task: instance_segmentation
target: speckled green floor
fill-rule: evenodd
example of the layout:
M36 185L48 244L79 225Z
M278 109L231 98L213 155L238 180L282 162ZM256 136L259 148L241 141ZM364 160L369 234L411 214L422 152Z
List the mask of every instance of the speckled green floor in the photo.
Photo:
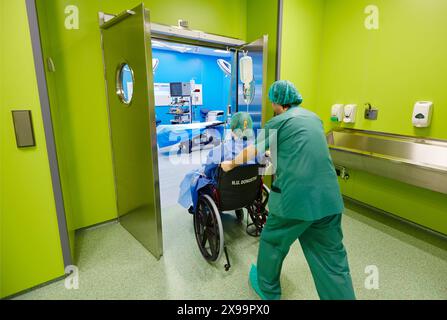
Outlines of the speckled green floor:
M223 270L223 260L215 265L210 265L201 257L193 235L192 217L176 205L163 209L164 241L164 257L158 262L117 223L79 232L77 239L77 252L80 277L78 290L66 290L62 280L19 296L15 299L256 299L246 283L250 264L256 260L258 240L245 234L244 226L238 225L232 216L224 217L224 229L233 266L229 273ZM438 239L376 213L352 206L346 212L343 222L345 237L353 279L358 299L447 299L447 248L445 240ZM282 276L283 299L318 299L309 270L298 242L290 252L284 264ZM367 290L364 286L366 265L376 265L379 269L379 290Z

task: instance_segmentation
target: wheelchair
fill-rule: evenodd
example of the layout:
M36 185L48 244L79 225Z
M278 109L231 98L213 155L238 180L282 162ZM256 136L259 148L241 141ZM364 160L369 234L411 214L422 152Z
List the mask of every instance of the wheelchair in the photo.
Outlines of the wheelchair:
M238 167L228 172L224 172L221 168L217 168L217 183L214 185L209 185L199 191L197 205L193 217L195 235L199 249L202 255L207 261L212 263L218 261L224 252L226 258L225 271L229 271L231 266L227 250L225 245L223 227L221 219L222 212L234 211L238 220L242 222L244 215L244 209L248 211L247 218L247 226L246 230L248 234L255 237L259 236L266 222L268 214L267 206L270 190L263 183L263 178L259 171L263 169L260 164L242 166ZM251 220L249 224L249 216Z

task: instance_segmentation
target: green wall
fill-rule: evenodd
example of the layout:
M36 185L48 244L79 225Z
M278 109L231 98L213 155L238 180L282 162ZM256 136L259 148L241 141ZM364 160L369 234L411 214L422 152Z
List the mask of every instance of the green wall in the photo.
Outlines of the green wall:
M77 229L116 218L115 196L113 186L113 176L106 105L98 22L99 1L37 1L43 48L45 58L51 57L54 62L56 72L46 74L49 86L51 107L57 147L63 193L67 213L73 217L73 228ZM77 5L80 11L80 30L65 30L65 7L70 4Z
M64 275L64 268L58 228L43 126L28 25L25 6L25 1L2 1L0 3L0 39L2 44L0 62L0 165L0 298L16 293ZM36 147L21 149L16 148L14 129L10 110L31 109L36 143Z
M436 138L447 139L447 92L446 88L447 78L447 18L447 0L375 0L374 4L378 5L380 12L380 30L367 30L364 26L365 15L363 10L372 1L360 0L329 0L326 5L325 11L320 80L318 110L325 120L330 117L330 106L335 103L357 103L360 108L357 121L354 128ZM432 127L426 129L417 129L412 126L411 120L414 103L421 100L433 101L435 105ZM362 115L363 106L368 101L380 109L378 121L365 120Z
M268 70L266 87L267 91L276 78L277 34L278 0L247 0L247 41L250 42L260 38L261 35L268 34L268 57L267 66ZM263 111L263 118L265 122L273 116L273 111L268 100L268 96L266 93L264 96L266 107Z
M281 67L281 79L286 79L292 81L299 89L304 99L303 106L312 111L316 111L317 105L317 94L318 74L320 63L323 23L324 8L325 0L284 0L283 15L283 21Z
M247 0L247 42L251 42L257 39L262 35L267 34L268 36L268 47L267 76L266 91L276 79L277 57L277 50L278 14L278 0ZM264 103L266 107L262 110L262 114L264 123L273 117L273 110L269 101L267 92L264 96ZM264 181L267 185L271 186L271 177L265 177Z
M325 0L321 7L308 0L284 0L291 11L286 13L284 22L283 75L295 81L303 91L305 102L309 93L312 104L307 107L317 112L324 121L327 131L335 126L329 122L331 106L336 103L355 103L359 105L356 124L346 126L352 128L434 138L447 139L447 89L447 41L447 2L443 0L377 0L373 2L380 10L380 30L367 30L364 26L364 21L367 16L364 12L365 7L373 3L365 0ZM351 171L351 180L341 182L343 194L432 229L447 234L447 196L362 172ZM412 110L415 102L421 100L434 101L435 109L432 126L427 129L414 129L411 123ZM363 105L368 102L379 108L379 119L375 121L363 120ZM313 67L304 74L308 60ZM312 30L303 35L295 29ZM295 18L306 12L310 13L307 17ZM297 48L286 42L298 42ZM304 53L294 57L296 49ZM308 40L309 34L316 39ZM319 28L322 16L323 24Z
M38 0L39 20L42 28L45 56L53 59L57 72L47 74L50 85L50 92L63 187L67 210L73 217L74 228L78 229L116 218L116 212L112 165L104 82L102 55L98 22L98 12L117 13L138 5L142 1L108 0L97 1L85 0L70 0L46 1ZM204 1L199 0L185 1L179 0L161 1L145 1L146 7L150 9L152 22L167 24L177 24L178 19L188 20L191 28L242 39L253 40L266 32L274 31L270 39L270 53L275 51L274 41L276 37L276 0L263 0L263 6L255 5L259 1L247 0L222 0ZM79 7L80 30L67 30L64 25L65 19L64 9L68 5L75 5ZM270 18L269 22L264 24L254 19L259 15ZM269 66L274 62L274 55L270 54ZM270 82L274 76L274 70L269 76ZM275 11L275 15L269 16L271 10Z

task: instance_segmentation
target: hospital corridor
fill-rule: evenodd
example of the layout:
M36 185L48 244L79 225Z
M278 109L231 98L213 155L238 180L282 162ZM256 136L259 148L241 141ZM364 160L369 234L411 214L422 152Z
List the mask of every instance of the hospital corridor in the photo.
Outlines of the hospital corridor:
M0 93L0 302L39 300L116 300L175 301L170 312L180 315L202 311L200 301L232 301L241 313L244 301L252 301L273 316L278 309L273 300L299 301L312 300L447 300L447 60L447 19L447 0L401 0L150 0L0 0L1 74Z
M16 297L15 299L177 299L181 300L222 299L252 300L257 297L247 289L247 269L257 259L258 239L247 235L245 225L229 214L222 217L226 240L231 248L232 268L227 273L221 264L210 265L204 262L196 244L191 216L177 203L178 181L169 174L173 167L165 158L160 167L161 195L165 255L159 262L116 222L79 232L78 236L77 251L80 280L79 290L72 291L66 290L62 280ZM404 299L445 299L446 286L445 277L446 264L442 241L409 226L405 226L384 215L377 217L377 213L352 203L346 208L343 224L345 235L344 243L349 250L351 271L358 299ZM281 280L286 299L309 300L318 299L310 272L299 244L295 243L283 266L286 273ZM365 285L365 267L373 263L380 266L382 271L380 280L381 290L366 290ZM182 178L190 169L183 167L174 173Z

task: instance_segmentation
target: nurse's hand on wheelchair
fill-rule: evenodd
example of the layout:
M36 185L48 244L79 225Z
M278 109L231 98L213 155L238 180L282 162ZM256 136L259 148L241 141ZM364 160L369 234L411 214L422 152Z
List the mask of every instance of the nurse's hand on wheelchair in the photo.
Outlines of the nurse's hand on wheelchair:
M223 171L226 172L230 171L235 168L235 166L233 162L234 161L225 161L220 164L222 165L220 165Z
M236 166L235 160L231 161L232 160L228 160L221 163L220 166L224 172L227 172L233 170L237 165ZM265 167L267 168L271 167L271 163L270 156L271 155L269 150L267 150L264 155L264 157Z

